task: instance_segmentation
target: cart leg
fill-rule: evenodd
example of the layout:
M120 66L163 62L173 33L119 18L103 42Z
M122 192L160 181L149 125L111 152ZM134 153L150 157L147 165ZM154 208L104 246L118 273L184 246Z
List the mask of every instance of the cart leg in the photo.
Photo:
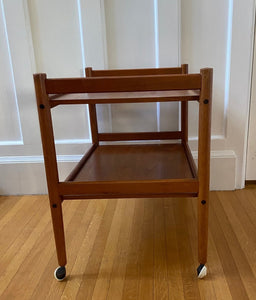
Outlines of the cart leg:
M66 275L65 264L66 266L67 261L66 257L65 240L63 221L62 208L61 199L62 198L58 197L57 201L50 201L51 211L52 221L55 240L55 242L59 267L55 270L54 275L56 279L60 281L64 279Z
M58 170L56 155L56 151L55 147L50 103L45 84L46 80L46 74L35 74L34 79L38 108L38 113L40 124L41 133L43 150L44 154L44 159L46 174L49 197L53 227L58 260L60 267L54 272L56 279L61 280L65 279L66 271L65 273L66 257L65 242L63 222L62 211L62 205L61 207L62 200L59 195L58 186L59 181Z
M208 212L209 202L208 197L199 197L198 200L198 253L199 267L197 268L197 272L198 278L202 278L206 276L207 272L207 269L205 265L207 261L207 257L208 235Z
M198 278L202 278L206 276L207 270L205 266L207 259L208 230L208 221L209 199L210 164L211 119L212 90L212 69L202 69L200 73L201 73L202 77L202 81L201 94L199 104L199 132L198 155L198 175L199 183L198 206L198 254L199 266L197 269Z

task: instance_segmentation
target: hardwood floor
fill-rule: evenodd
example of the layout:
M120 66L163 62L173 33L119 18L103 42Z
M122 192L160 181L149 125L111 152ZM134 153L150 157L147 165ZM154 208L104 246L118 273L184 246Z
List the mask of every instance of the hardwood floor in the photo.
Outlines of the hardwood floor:
M28 196L0 197L0 299L108 299L112 300L119 299L208 299L240 299L256 299L256 188L252 185L243 190L231 192L211 192L208 258L208 276L202 280L196 278L197 258L197 215L196 199L141 199L65 201L63 205L68 259L67 270L68 278L63 282L57 282L52 275L57 263L47 196Z

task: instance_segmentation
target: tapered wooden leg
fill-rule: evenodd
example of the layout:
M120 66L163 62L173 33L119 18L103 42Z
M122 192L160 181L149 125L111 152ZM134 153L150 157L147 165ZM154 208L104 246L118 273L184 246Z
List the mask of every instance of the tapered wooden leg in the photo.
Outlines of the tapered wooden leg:
M62 206L60 197L57 199L51 199L50 203L51 209L52 222L55 240L57 255L59 266L65 267L64 266L66 265L67 261L66 254L65 241L64 228L63 223Z
M204 195L203 193L199 195L198 200L198 257L199 265L197 269L197 274L198 278L202 279L203 278L207 275L207 268L205 265L207 261L208 236L208 219L209 201L209 197L207 192L206 191L208 187L205 189L202 186L202 190L205 190Z
M198 174L199 184L198 207L198 254L199 266L197 270L198 276L199 278L203 278L206 274L207 270L205 266L207 259L208 231L208 221L209 199L209 192L210 170L210 151L211 129L211 115L212 93L212 69L202 69L201 72L202 77L202 81L201 94L199 104L199 134L198 157Z
M207 255L208 235L208 220L209 200L207 196L203 197L202 194L198 199L198 259L200 264L205 264L207 261Z
M61 197L59 195L57 185L58 187L59 180L55 146L54 142L54 138L51 114L51 110L48 96L45 87L46 74L35 74L34 77L35 88L37 99L38 109L38 113L40 125L45 166L48 189L51 212L54 233L57 252L58 262L60 267L64 267L67 261L66 258L65 242L63 222L61 201ZM63 268L58 271L56 276L59 281L64 278Z

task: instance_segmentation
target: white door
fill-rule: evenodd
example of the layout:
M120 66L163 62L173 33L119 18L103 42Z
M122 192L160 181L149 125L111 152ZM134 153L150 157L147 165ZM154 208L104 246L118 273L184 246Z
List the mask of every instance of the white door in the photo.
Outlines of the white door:
M128 1L124 0L109 0L105 2L105 15L107 50L107 58L108 68L139 68L173 66L180 66L180 5L179 0L171 1L153 1L143 0L139 1L135 0ZM145 131L178 130L179 114L179 108L177 103L158 104L152 103L146 103L142 104L117 104L108 106L110 121L110 127L113 132L124 131ZM105 131L106 120L105 119L100 129Z
M33 73L40 72L46 72L48 77L67 77L84 76L84 67L89 66L96 68L153 67L162 65L175 66L179 65L179 6L179 0L171 1L158 1L76 0L38 0L34 1L4 0L0 2L0 79L0 102L1 106L0 119L0 194L6 194L39 193L46 192L46 188L42 153L33 82ZM91 141L87 107L70 106L53 109L54 130L61 175L61 179L79 159ZM128 107L99 106L98 111L100 127L103 131L130 130L152 130L165 127L161 123L159 118L162 107L149 105L144 108L131 109L131 119L123 123ZM171 32L166 35L166 28L171 28ZM143 117L149 125L143 127L144 123ZM175 112L175 123L177 127L177 118Z
M250 113L249 124L248 143L247 154L246 173L246 180L251 180L255 181L256 179L256 52L255 48L256 44L256 40L254 36L254 55L252 71L252 79L251 96Z
M0 0L0 171L0 194L42 193L46 191L42 152L32 76L36 72L45 72L49 77L84 76L84 68L89 65L96 69L109 68L122 68L175 66L188 62L190 72L198 72L200 67L214 67L211 173L211 186L215 189L229 189L240 188L244 186L248 114L249 108L250 84L255 1L223 0L212 1L208 0L138 0ZM176 130L178 126L179 108L177 104L151 104L142 105L120 105L98 106L99 125L101 131L125 131ZM58 107L53 109L56 144L61 175L61 179L81 156L90 142L90 132L87 107ZM197 132L197 106L189 106L190 122L189 139L196 158Z

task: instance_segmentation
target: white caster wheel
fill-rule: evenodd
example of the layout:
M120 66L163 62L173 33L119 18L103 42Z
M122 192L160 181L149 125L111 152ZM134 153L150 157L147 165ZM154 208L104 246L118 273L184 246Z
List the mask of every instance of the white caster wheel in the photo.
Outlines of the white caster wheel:
M200 279L204 278L207 274L207 268L204 264L200 264L198 268L197 269L197 274L199 279Z
M65 279L66 275L66 271L65 266L63 267L58 267L54 272L54 277L59 281L63 281Z

